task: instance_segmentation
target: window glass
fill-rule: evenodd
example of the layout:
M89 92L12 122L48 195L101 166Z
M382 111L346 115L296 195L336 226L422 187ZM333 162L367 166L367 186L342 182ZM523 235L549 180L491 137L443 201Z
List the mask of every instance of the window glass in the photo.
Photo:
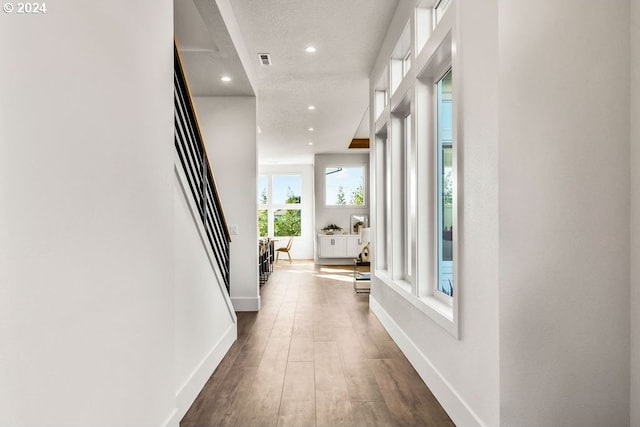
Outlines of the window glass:
M377 172L375 176L377 189L377 205L376 209L378 221L377 229L376 258L377 268L381 270L387 270L388 266L387 259L386 240L388 236L387 217L386 211L388 202L387 197L387 158L386 154L387 148L387 135L385 134L376 135L375 154L376 152L376 170Z
M262 205L266 205L268 201L268 179L266 175L260 175L258 181L258 204Z
M453 140L452 136L453 124L452 85L452 74L450 69L437 84L437 110L438 114L437 127L437 154L438 166L437 170L438 218L438 274L437 291L453 297L454 286L453 277L453 181L454 174L452 158Z
M403 179L404 197L404 223L403 227L404 241L405 246L404 251L405 265L404 263L405 278L409 280L413 273L413 213L415 210L413 203L414 196L413 191L413 178L414 174L412 166L415 156L412 148L411 119L411 113L404 118L404 151L403 155L404 171Z
M403 73L403 77L406 76L411 66L411 51L408 51L405 56L404 56L402 65Z
M365 167L331 167L325 169L325 195L326 205L333 206L361 206L365 205L364 180Z
M261 209L259 210L258 211L258 220L259 232L259 236L264 237L268 236L268 211L265 209Z
M258 177L258 229L260 237L277 236L281 237L296 236L301 236L301 219L303 206L301 202L302 182L302 175L290 174L265 174Z
M437 25L440 21L448 8L451 2L451 0L442 0L436 5L435 10L435 24Z
M273 175L273 187L272 204L301 204L301 192L302 188L300 175Z
M282 237L283 236L301 236L301 210L297 209L279 209L274 211L274 236Z

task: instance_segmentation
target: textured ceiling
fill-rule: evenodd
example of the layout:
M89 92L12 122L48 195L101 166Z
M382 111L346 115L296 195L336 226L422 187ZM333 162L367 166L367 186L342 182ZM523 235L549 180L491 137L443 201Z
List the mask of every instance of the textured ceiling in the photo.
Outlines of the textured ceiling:
M258 136L260 163L313 163L313 153L346 152L349 144L359 128L368 106L368 76L398 2L393 0L235 0L232 4L248 50L256 57L258 101L258 123L262 132ZM273 66L263 66L258 63L257 53L270 53ZM368 137L368 119L357 135ZM306 53L305 48L310 45L318 48L315 54ZM310 105L317 107L312 112L306 108ZM315 132L307 131L312 126Z
M256 94L258 102L258 154L260 163L313 163L313 153L331 153L346 152L352 137L368 137L368 120L365 116L368 105L368 76L399 0L233 0L231 4L246 47L253 60ZM175 27L192 90L196 96L252 95L253 91L219 13L213 0L175 0ZM261 66L257 53L270 53L272 66ZM224 85L219 79L222 74L230 74L234 80ZM318 50L312 55L304 51L310 44ZM307 110L309 105L316 106L315 110Z
M174 30L191 91L193 96L223 96L254 95L253 91L223 20L217 7L214 2L207 0L174 0ZM224 83L220 79L224 75L232 76L232 82Z

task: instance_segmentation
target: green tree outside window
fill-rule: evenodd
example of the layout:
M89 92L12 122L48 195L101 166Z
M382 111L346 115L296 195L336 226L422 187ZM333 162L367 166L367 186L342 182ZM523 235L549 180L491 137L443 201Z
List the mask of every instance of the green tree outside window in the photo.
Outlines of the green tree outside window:
M338 189L336 200L336 204L339 205L346 205L346 201L345 197L344 190L343 186L339 186Z
M359 184L353 192L352 192L350 196L350 200L349 204L351 205L360 206L364 205L364 189L362 184Z
M301 236L301 210L280 210L275 212L274 219L274 235L279 237L288 236Z
M266 237L268 234L268 213L266 209L262 209L258 211L258 217L259 235L262 237Z

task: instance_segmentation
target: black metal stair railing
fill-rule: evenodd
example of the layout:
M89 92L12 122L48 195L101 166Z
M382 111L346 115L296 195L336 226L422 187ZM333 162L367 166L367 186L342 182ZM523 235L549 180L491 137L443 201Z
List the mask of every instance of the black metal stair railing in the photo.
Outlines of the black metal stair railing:
M213 176L195 113L184 72L176 45L174 43L174 101L175 123L175 147L196 205L216 262L222 274L225 285L229 292L230 280L230 246L231 238Z

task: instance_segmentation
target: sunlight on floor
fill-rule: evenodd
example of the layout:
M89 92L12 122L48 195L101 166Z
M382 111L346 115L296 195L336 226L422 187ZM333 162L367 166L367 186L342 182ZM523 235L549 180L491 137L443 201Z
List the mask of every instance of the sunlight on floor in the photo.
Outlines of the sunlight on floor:
M316 274L316 278L317 277L325 279L334 280L338 281L351 283L353 282L353 278L349 276L346 276L334 274Z
M331 266L323 266L319 268L320 271L326 273L341 273L352 274L353 272L353 267L341 266L329 267Z
M349 266L342 265L328 266L319 266L319 273L316 272L316 277L343 282L353 283L353 268Z
M294 263L284 263L280 265L275 264L275 267L286 269L288 273L292 273L298 275L312 274L316 277L329 280L334 280L340 282L352 283L354 271L352 265L315 265L313 260L294 260Z

